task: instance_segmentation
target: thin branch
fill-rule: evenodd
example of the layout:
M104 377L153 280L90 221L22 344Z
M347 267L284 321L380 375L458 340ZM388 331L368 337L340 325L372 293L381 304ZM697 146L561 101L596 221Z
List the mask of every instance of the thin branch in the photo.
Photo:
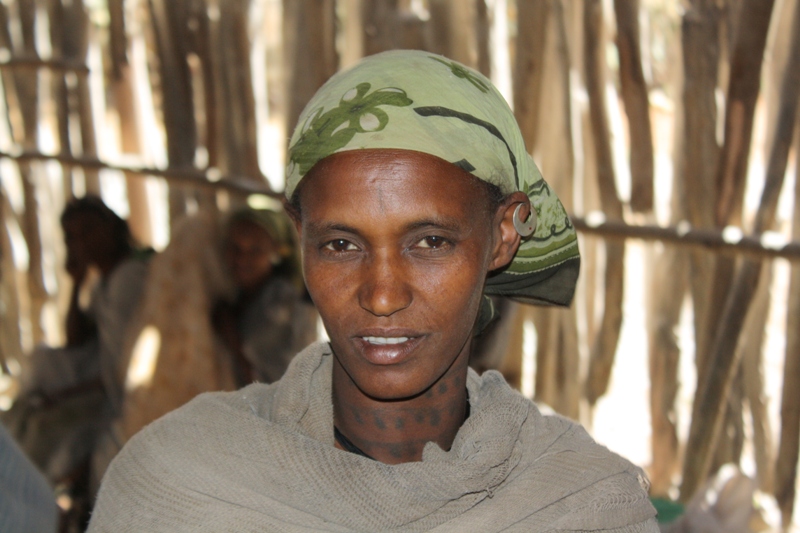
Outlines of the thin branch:
M800 242L792 241L778 245L770 245L762 235L742 235L738 228L729 227L724 230L693 228L689 226L664 227L651 225L631 225L618 221L605 221L601 223L591 223L582 218L571 217L574 227L581 233L598 235L607 239L638 239L646 241L658 241L663 243L711 250L721 253L734 255L743 254L763 259L784 258L790 261L800 261Z
M0 158L6 158L18 161L56 161L66 165L77 166L85 169L110 170L124 172L130 175L144 177L151 176L163 178L173 182L178 182L202 188L217 189L224 189L232 192L244 194L260 194L277 198L282 198L283 194L270 190L267 185L254 182L251 178L240 176L222 176L217 180L212 171L206 171L199 169L163 169L134 166L126 166L104 162L98 159L82 158L59 154L53 155L27 151L16 154L0 151Z
M12 58L6 60L0 61L0 70L35 69L49 69L53 71L65 72L73 72L77 74L89 74L89 68L84 64L73 62L69 62L57 60L44 60L33 58Z

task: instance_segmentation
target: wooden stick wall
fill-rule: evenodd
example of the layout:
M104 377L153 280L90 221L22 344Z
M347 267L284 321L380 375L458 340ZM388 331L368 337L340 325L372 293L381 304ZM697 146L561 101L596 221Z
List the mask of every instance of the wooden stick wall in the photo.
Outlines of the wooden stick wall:
M145 244L155 243L163 224L195 209L212 210L242 202L251 191L279 197L281 155L296 117L314 91L342 65L364 55L394 48L420 48L458 59L491 76L511 101L530 150L571 213L581 234L583 270L576 302L567 310L513 308L510 312L509 366L520 372L523 329L533 322L537 332L534 398L584 422L612 384L628 295L645 292L648 330L639 349L649 360L653 463L648 466L654 493L662 495L678 487L685 502L722 463L741 460L746 424L752 426L757 474L763 489L776 495L786 524L792 520L800 436L799 359L800 219L784 207L800 200L797 176L797 106L800 95L800 6L798 0L688 0L682 4L657 0L109 0L105 3L58 0L1 0L0 5L0 154L2 231L0 237L0 369L12 374L35 342L60 342L64 295L68 290L57 216L71 195L101 193L128 216L135 235ZM784 383L776 428L770 420L762 377L768 315L786 307L785 315L777 318L786 333ZM698 386L688 435L681 435L676 417L681 358L694 357ZM687 297L691 302L694 353L681 353L677 331ZM771 283L784 261L792 260L789 294L770 294ZM633 246L644 247L645 279L633 279L627 271ZM781 234L785 242L776 248L763 233ZM732 240L733 226L747 237ZM586 216L601 211L602 224Z

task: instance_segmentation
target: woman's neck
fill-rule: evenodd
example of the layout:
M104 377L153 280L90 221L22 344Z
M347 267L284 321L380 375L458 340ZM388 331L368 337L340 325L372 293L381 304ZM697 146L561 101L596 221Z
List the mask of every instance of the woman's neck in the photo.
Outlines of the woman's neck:
M374 399L362 393L334 357L333 389L334 424L346 438L366 455L378 461L389 464L396 464L421 460L425 444L432 441L445 450L449 450L458 431L465 419L467 397L466 384L468 359L459 357L445 374L423 393L409 399L388 401ZM338 441L335 446L344 449Z

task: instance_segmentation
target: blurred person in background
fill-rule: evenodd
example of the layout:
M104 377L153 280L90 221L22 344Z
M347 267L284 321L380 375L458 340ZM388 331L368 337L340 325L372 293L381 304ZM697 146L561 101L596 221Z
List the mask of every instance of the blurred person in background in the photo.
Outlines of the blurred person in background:
M221 301L214 310L213 322L216 330L233 357L235 379L239 387L255 381L270 383L276 381L283 375L293 356L317 338L317 315L304 287L298 251L291 223L285 214L273 210L244 208L233 213L227 223L224 240L224 259L236 287L236 299L231 302Z
M62 214L61 221L66 248L66 271L73 282L66 320L66 345L62 347L38 346L24 362L19 381L19 393L11 409L3 415L3 420L22 448L53 484L66 486L77 501L86 502L90 475L90 458L98 437L108 426L112 418L120 409L124 366L122 361L127 329L138 308L148 272L148 260L153 250L143 250L136 246L127 223L95 195L69 201ZM87 305L82 305L81 296L88 289L91 295ZM85 515L87 504L75 513Z

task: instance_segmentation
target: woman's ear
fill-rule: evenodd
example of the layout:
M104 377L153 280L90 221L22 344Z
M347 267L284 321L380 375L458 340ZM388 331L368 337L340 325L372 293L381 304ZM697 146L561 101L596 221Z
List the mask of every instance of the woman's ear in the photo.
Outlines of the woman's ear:
M495 235L494 249L489 269L491 271L505 267L511 262L517 251L521 242L521 238L515 227L513 218L518 205L522 205L517 215L523 221L529 217L532 208L528 197L523 192L517 191L506 197L496 211L494 219Z

